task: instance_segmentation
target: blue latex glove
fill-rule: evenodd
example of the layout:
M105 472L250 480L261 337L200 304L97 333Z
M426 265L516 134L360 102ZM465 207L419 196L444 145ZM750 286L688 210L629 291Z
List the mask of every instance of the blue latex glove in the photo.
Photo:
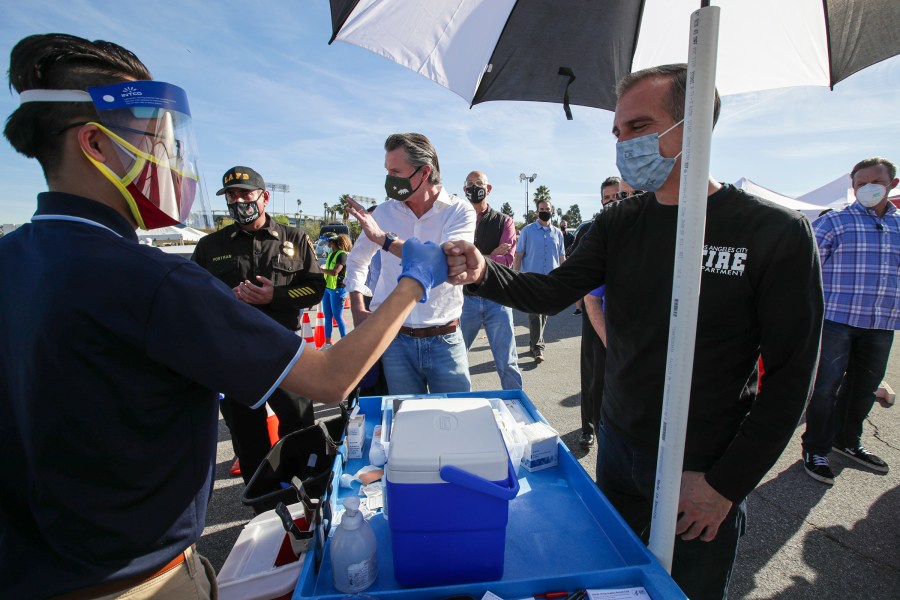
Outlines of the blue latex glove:
M445 282L448 276L447 258L442 248L433 242L421 242L415 238L410 238L403 243L401 264L402 272L398 278L409 277L419 282L424 287L424 294L420 302L427 302L429 290Z

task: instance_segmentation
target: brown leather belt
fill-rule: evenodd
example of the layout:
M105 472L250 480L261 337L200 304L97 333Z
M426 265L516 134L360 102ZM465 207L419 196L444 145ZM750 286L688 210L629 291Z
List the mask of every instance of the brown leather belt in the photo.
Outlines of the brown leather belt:
M422 328L413 328L402 326L399 331L401 334L418 338L424 338L450 334L455 332L459 324L459 320L458 319L443 325L426 327Z
M79 589L57 597L55 600L87 600L127 590L164 574L180 566L186 559L185 552L182 552L171 561L155 572L149 575L136 575L125 579L102 583L92 587Z

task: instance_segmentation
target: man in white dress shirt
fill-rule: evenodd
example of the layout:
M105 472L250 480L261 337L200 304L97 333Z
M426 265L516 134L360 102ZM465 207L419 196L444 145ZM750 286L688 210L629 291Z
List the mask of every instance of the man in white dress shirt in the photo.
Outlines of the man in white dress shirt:
M360 223L365 234L359 237L348 258L345 285L349 291L354 322L357 326L370 315L363 302L368 265L376 253L382 253L381 273L373 293L370 309L374 311L395 287L401 270L400 259L404 241L411 238L438 243L460 240L473 242L476 216L469 202L448 194L441 185L438 157L429 139L417 132L390 135L385 142L386 193L389 199L370 214L354 200L348 200L348 210ZM462 289L445 283L430 290L425 301L415 308L381 359L390 394L413 394L469 391L471 387L466 349L459 326L463 298Z

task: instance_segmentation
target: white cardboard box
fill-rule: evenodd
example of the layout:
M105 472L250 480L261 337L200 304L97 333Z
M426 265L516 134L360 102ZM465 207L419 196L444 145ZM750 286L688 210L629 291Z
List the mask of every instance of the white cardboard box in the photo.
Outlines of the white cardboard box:
M535 422L522 426L521 430L527 440L521 464L530 472L552 467L558 464L558 433L543 422Z
M365 443L365 414L358 412L350 417L348 424L346 436L348 455L351 459L363 457L363 450Z

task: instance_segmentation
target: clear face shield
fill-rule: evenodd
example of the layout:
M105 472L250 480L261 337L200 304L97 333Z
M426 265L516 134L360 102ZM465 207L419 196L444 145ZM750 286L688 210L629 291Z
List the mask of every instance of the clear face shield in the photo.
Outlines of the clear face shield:
M211 211L199 170L199 157L186 95L183 89L170 84L154 81L132 81L88 89L99 117L98 125L116 145L124 175L118 175L108 165L92 161L122 193L141 228L150 229L181 223L197 228L211 228L213 224Z

